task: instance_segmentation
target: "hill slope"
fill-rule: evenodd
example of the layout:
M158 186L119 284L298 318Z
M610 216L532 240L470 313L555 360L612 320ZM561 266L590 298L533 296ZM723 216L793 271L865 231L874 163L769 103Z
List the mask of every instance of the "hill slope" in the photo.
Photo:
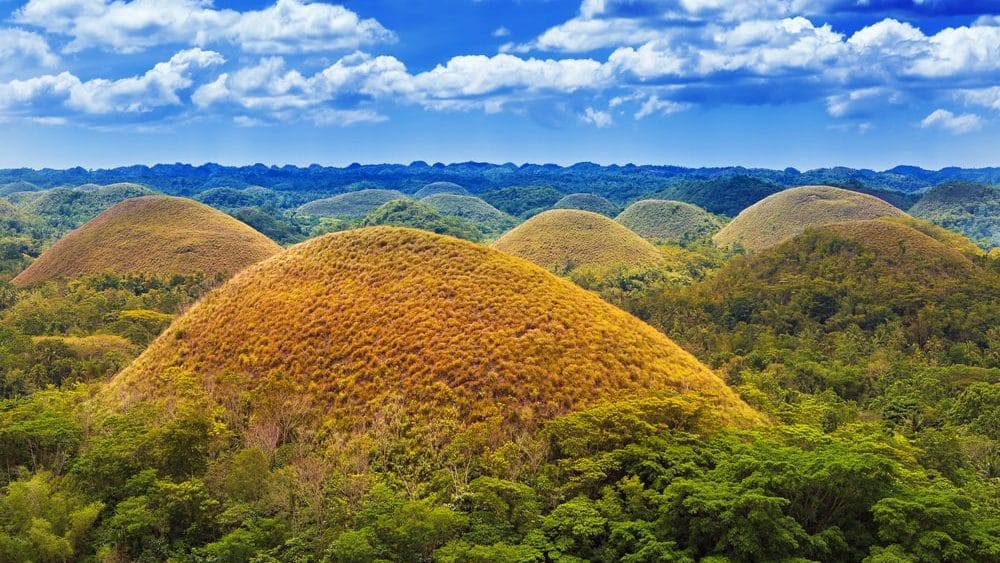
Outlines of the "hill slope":
M52 226L67 230L74 228L92 219L103 211L124 200L154 194L149 188L133 183L119 183L103 186L82 186L78 188L56 188L22 195L27 196L21 206L24 211L40 218Z
M801 233L807 228L848 221L872 219L882 217L905 217L904 212L875 197L828 186L804 186L786 190L770 196L742 211L736 218L712 238L717 245L724 247L739 243L749 251L758 251L770 247Z
M571 269L582 267L602 269L623 266L637 268L658 266L663 263L664 257L656 247L632 231L604 216L592 212L576 210L552 210L540 214L513 229L494 243L493 247L509 254L520 257L546 268Z
M477 197L441 193L427 197L421 200L446 215L457 217L473 224L482 232L487 235L492 236L505 232L516 224L517 220Z
M697 206L682 202L663 200L640 200L627 207L615 220L640 235L654 242L664 241L674 243L699 239L720 229L721 223L717 218Z
M365 226L387 226L408 227L451 236L477 242L482 238L481 232L473 224L453 216L447 216L423 201L409 198L403 198L390 201L367 214L362 223Z
M23 286L52 279L105 272L166 274L203 272L230 275L279 251L279 246L248 226L203 204L187 199L162 196L146 196L121 202L78 229L68 233L11 282Z
M913 215L933 222L946 228L963 233L985 249L1000 246L1000 187L966 182L955 182L940 185L928 191L909 211Z
M112 398L123 403L150 398L171 400L171 382L186 370L219 401L246 396L266 401L265 386L293 386L293 396L310 401L312 415L343 429L356 431L391 404L412 416L451 417L464 422L499 416L509 421L542 419L610 397L681 391L704 395L726 419L753 420L757 416L716 376L657 331L576 286L522 260L470 243L411 229L378 227L336 233L308 241L246 270L196 304L109 385Z
M439 194L449 194L466 196L471 194L462 186L452 182L434 182L425 185L415 192L414 197L420 199Z
M565 196L553 205L553 209L573 209L589 211L607 216L612 217L618 213L620 208L608 200L595 194L589 193L576 193Z
M349 192L307 203L297 208L301 213L324 217L358 218L363 217L368 213L391 200L407 197L401 192L396 190L378 189L364 189L359 191Z

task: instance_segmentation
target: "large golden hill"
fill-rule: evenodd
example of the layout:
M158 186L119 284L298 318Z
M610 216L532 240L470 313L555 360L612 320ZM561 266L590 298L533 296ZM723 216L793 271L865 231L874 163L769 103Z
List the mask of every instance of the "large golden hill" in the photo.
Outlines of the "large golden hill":
M358 430L393 404L413 417L444 417L467 422L498 416L505 420L539 420L610 398L679 392L702 395L725 420L746 422L759 418L714 374L656 330L592 294L523 260L459 239L407 228L373 227L326 235L303 243L242 272L194 306L109 384L110 397L120 405L147 399L170 401L177 380L192 381L220 403L269 401L271 388L296 389L294 402L308 401L320 421L347 431Z
M652 241L676 242L695 240L717 231L721 226L720 220L706 211L694 205L677 201L649 199L638 201L626 208L615 220L638 234Z
M817 227L828 224L885 217L905 217L905 213L884 201L872 196L829 186L804 186L786 190L770 196L743 210L736 218L712 238L717 245L724 247L740 244L748 251L757 251L774 246L801 233L810 227Z
M219 273L229 276L282 250L277 244L245 224L205 205L188 199L163 196L147 196L126 200L114 206L79 228L67 234L11 281L16 285L23 286L53 279L105 272L166 274L203 272L209 274Z
M637 234L609 218L590 211L561 209L548 211L535 216L507 233L495 242L493 247L504 252L517 256L549 269L569 270L580 267L602 269L624 266L636 268L653 267L663 264L665 258L657 248Z

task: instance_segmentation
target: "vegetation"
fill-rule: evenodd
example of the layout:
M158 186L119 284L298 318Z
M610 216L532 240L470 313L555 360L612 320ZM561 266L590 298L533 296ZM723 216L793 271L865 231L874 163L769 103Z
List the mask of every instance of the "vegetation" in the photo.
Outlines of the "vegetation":
M653 329L590 294L526 262L480 246L416 230L380 227L332 234L301 244L240 274L177 320L145 353L110 383L111 396L120 404L148 398L167 400L178 392L178 385L210 390L213 399L233 409L233 416L247 416L243 402L250 397L255 411L248 424L278 425L273 439L327 425L354 433L390 408L407 419L459 425L502 418L511 429L612 397L684 390L704 396L725 420L755 420L755 415L713 374ZM452 433L443 426L439 440Z
M358 218L363 217L380 206L393 200L405 197L403 193L396 190L376 189L363 189L358 191L350 192L310 202L299 207L299 212L310 215L325 217L346 218Z
M313 221L307 222L293 212L283 212L273 208L244 207L234 210L232 216L280 244L286 245L301 242L310 236L310 223L317 223Z
M228 276L279 251L279 246L248 226L224 214L192 200L162 196L148 196L127 200L116 205L82 227L65 236L11 281L16 285L24 286L48 280L108 272L123 274L143 273L160 275L202 273Z
M847 221L864 220L882 217L904 217L905 213L883 201L871 196L828 186L806 186L787 190L766 198L746 209L714 236L712 241L723 247L738 246L750 251L758 251L778 244L802 232L808 228Z
M647 239L656 243L686 244L704 238L717 232L722 227L722 220L693 205L681 202L661 200L640 200L627 207L616 219L619 223Z
M482 198L490 204L508 214L524 219L531 217L550 208L565 195L561 192L551 187L539 186L515 186L483 193Z
M580 268L595 270L606 270L620 267L639 268L650 268L664 264L664 255L649 242L609 218L591 212L575 210L552 210L536 216L515 228L496 241L493 247L509 254L523 258L548 269L567 272Z
M289 199L279 192L258 186L251 186L242 189L230 188L215 188L199 193L195 199L210 206L226 211L234 211L242 208L261 207L283 208L288 207Z
M25 212L40 219L49 226L57 230L60 234L77 227L92 219L105 210L127 199L150 195L155 192L143 186L131 183L117 183L105 186L80 187L75 189L59 188L27 194L20 206Z
M573 193L562 198L553 205L553 209L572 209L588 211L611 217L613 217L620 211L619 207L601 196L589 193Z
M411 199L397 199L384 204L368 214L362 223L363 226L394 226L414 228L473 241L481 241L482 235L475 225L457 217L445 215L432 206L422 201Z
M997 186L966 182L953 182L940 185L928 191L910 210L913 215L929 220L945 228L962 233L987 250L1000 246L1000 190Z
M418 199L424 199L431 196L441 194L449 194L463 196L467 196L471 194L465 188L458 184L451 182L432 182L421 187L413 196Z
M471 223L486 237L495 237L505 232L517 224L517 220L487 203L483 200L477 197L448 194L437 194L425 198L421 200L443 214L453 216Z

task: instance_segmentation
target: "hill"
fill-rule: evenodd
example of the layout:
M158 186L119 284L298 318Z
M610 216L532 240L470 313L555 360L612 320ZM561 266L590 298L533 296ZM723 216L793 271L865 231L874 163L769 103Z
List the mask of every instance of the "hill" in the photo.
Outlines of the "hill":
M414 197L421 199L438 194L471 195L462 185L451 182L434 182L425 185L415 192Z
M50 225L64 231L74 228L94 218L101 212L126 199L150 195L155 193L147 187L131 183L118 183L94 187L83 186L83 189L73 188L57 188L31 193L20 206L24 211L41 219Z
M193 306L109 385L110 398L123 404L148 399L171 401L173 383L189 372L196 387L204 386L223 405L249 397L259 406L272 398L267 389L286 389L281 405L306 404L310 422L356 432L387 414L408 419L458 420L463 423L495 417L524 424L614 397L686 392L703 396L729 420L754 420L757 416L715 375L660 333L582 289L524 261L478 245L411 229L376 227L336 233L309 240L243 272Z
M78 229L67 234L11 281L16 285L22 286L53 279L105 272L165 274L202 272L230 275L279 251L279 246L248 226L203 204L187 199L162 196L146 196L121 202Z
M664 200L640 200L627 207L615 220L631 230L651 241L676 243L696 240L714 233L722 227L721 221L701 208L688 203Z
M493 247L509 254L520 257L546 268L566 271L582 267L590 269L608 269L622 266L634 268L654 267L663 264L664 256L657 248L643 238L607 217L591 212L576 210L552 210L540 214L513 229L495 242Z
M224 187L211 189L197 195L195 199L216 208L231 211L246 207L264 207L284 203L279 193L269 189L258 186L251 186L240 189Z
M516 219L494 207L485 201L476 197L441 193L424 198L422 201L444 214L460 218L473 224L486 236L495 236L507 231L517 223Z
M483 199L495 207L511 215L524 219L532 216L550 208L564 196L562 192L547 186L513 186L487 192L482 195Z
M985 249L1000 246L1000 187L970 182L953 182L937 186L926 192L923 196L910 210L911 214L947 228L964 234Z
M801 233L807 228L848 221L873 219L880 217L898 217L907 216L904 212L873 196L827 186L805 186L786 190L770 196L747 208L713 237L713 242L722 247L739 244L749 251L757 251L770 247Z
M574 209L588 211L611 217L615 216L619 212L620 208L608 200L595 194L589 193L576 193L565 196L553 205L553 209Z
M478 241L482 238L480 231L472 224L459 218L445 215L423 201L407 198L390 201L369 213L361 223L365 226L386 226L409 227L423 230L435 233L453 236L467 240Z
M363 189L358 191L350 192L306 203L298 208L299 212L306 214L325 217L356 218L364 217L367 213L392 200L406 197L403 193L396 190L378 189Z

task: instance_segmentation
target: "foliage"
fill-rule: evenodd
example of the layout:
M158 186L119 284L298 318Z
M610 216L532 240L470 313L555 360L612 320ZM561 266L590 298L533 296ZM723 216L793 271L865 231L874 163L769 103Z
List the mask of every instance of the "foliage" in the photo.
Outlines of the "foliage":
M487 192L482 195L483 199L498 209L511 215L524 219L535 215L550 208L565 195L555 188L544 186L513 186Z
M415 228L439 234L449 235L476 242L482 238L482 234L472 223L456 217L445 215L430 205L422 201L411 199L398 199L389 202L368 213L363 222L362 226L394 226Z
M721 220L700 208L683 202L660 200L641 200L632 204L616 217L616 221L645 238L655 243L689 244L712 235L722 227Z
M304 221L298 216L291 212L283 212L273 208L249 207L241 207L233 212L232 216L280 244L286 245L301 242L309 237L310 222Z
M448 194L437 194L425 198L421 200L445 215L457 217L472 224L487 237L495 237L502 234L518 223L516 219L476 197Z
M1000 246L1000 190L997 186L968 182L949 182L937 186L926 192L923 196L910 210L913 215L929 220L945 228L962 233L987 250Z
M363 217L380 206L393 200L405 197L403 193L396 190L376 189L362 189L362 190L350 192L323 199L312 201L299 207L298 211L307 215L340 218L358 218Z

